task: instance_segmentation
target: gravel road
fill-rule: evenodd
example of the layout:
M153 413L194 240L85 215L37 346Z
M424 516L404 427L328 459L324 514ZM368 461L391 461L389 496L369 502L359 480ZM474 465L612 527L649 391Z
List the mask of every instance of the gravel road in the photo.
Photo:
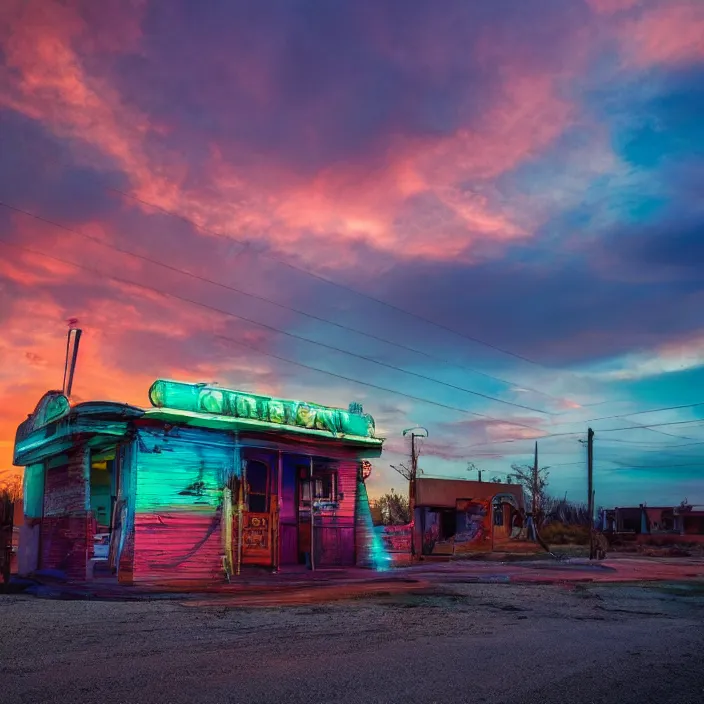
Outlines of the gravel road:
M423 594L373 595L347 602L281 608L239 609L217 603L197 607L176 601L111 602L42 600L24 596L0 596L0 702L9 704L78 703L187 703L194 702L313 703L318 702L431 704L449 702L535 704L637 704L670 702L700 704L704 701L704 585L639 587L618 585L573 586L480 584L447 584Z

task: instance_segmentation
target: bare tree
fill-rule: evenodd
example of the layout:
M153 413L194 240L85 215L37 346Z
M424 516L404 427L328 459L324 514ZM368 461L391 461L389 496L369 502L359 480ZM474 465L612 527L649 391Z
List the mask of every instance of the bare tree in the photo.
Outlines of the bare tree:
M10 474L10 475L0 480L0 498L5 498L10 501L14 502L22 498L23 492L23 487L22 476L15 474ZM9 472L5 472L2 474L9 474Z
M413 477L413 470L403 463L399 463L398 467L395 465L390 465L390 467L405 479L409 482Z
M537 473L532 465L522 465L512 464L513 475L523 487L527 494L531 508L534 504L538 514L542 516L546 507L546 490L549 475L548 466L538 468Z

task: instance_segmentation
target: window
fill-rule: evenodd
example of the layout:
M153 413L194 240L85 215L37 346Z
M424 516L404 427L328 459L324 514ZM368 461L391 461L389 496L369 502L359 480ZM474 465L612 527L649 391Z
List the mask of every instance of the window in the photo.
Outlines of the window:
M336 475L333 473L328 473L318 476L314 476L315 486L315 500L320 501L327 501L332 502L336 501Z
M305 514L310 510L311 497L316 510L330 510L335 508L338 498L337 471L315 471L312 480L308 476L305 468L299 467L299 511ZM311 496L311 485L313 495Z
M266 464L260 461L247 461L246 476L248 488L248 511L255 513L268 513L268 468Z

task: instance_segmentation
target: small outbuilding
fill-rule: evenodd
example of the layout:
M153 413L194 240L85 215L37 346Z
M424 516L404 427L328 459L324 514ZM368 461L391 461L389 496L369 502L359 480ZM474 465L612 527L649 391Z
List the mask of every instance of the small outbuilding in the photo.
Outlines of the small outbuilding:
M158 380L149 389L150 408L96 400L72 405L66 394L50 390L17 430L13 463L25 467L24 519L20 528L19 573L27 575L43 570L58 570L75 580L91 580L98 572L128 584L174 582L221 583L249 568L360 566L384 567L385 553L374 536L364 480L371 470L370 460L380 456L384 439L376 438L374 420L356 403L346 410L200 384Z
M419 556L442 555L455 555L474 552L487 552L499 549L508 549L509 541L520 539L524 520L524 493L522 487L516 484L474 481L457 479L420 478L416 480L413 537L415 554Z

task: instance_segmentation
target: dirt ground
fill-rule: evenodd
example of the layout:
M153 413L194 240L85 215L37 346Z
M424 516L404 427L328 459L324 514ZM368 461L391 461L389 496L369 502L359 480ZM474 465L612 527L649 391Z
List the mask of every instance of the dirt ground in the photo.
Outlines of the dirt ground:
M241 608L216 600L208 604L178 601L60 601L17 595L0 596L0 701L4 704L155 702L292 702L401 702L405 704L453 702L532 704L677 702L683 704L704 702L704 582L661 583L644 586L605 584L433 584L421 593L357 595L353 600L272 608Z

